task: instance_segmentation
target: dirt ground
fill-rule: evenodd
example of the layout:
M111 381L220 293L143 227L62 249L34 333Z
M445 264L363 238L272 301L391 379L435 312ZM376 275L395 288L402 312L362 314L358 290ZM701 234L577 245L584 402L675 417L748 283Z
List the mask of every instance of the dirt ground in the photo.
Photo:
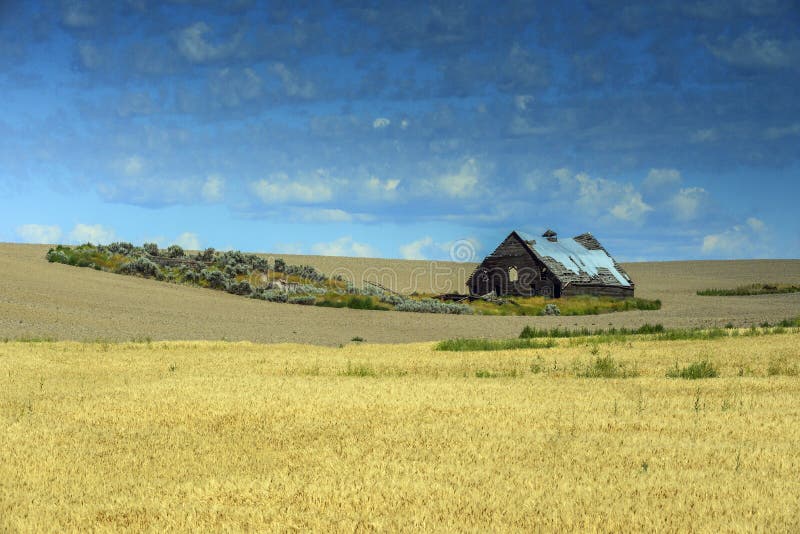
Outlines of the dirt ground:
M594 316L572 317L515 317L459 316L321 308L263 302L214 291L48 263L45 259L46 245L0 244L0 338L43 337L64 340L101 340L118 341L147 338L155 340L206 339L248 340L255 342L291 342L333 345L349 342L355 335L375 343L399 343L436 340L454 337L515 337L525 325L606 327L611 325L634 327L647 322L668 326L725 325L743 326L800 315L800 294L735 297L696 297L695 290L711 287L731 287L754 282L800 283L800 260L754 260L633 263L623 265L636 283L636 296L662 299L663 307L657 311L634 311ZM327 273L338 273L360 284L362 280L374 280L402 291L463 291L463 282L475 264L415 261L280 255L290 263L307 263Z

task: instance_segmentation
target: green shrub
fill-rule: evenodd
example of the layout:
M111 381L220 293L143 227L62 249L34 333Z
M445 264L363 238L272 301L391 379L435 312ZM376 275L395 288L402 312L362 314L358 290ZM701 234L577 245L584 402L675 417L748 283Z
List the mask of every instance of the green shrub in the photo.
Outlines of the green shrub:
M683 368L679 368L677 362L673 368L667 371L666 376L670 378L699 379L712 378L718 377L719 373L716 367L710 362L706 360L701 360Z
M113 254L119 254L124 256L128 256L132 254L134 250L134 246L130 243L126 242L114 242L105 247L109 252Z
M314 305L316 301L315 297L311 295L292 295L288 297L288 303L292 304L309 305Z
M125 263L120 267L119 272L126 274L140 275L145 277L162 278L163 276L158 265L157 265L149 259L140 255L131 261Z
M213 262L215 258L216 252L214 248L206 248L205 250L199 253L196 257L197 260L203 262Z
M548 316L557 316L561 315L561 311L557 305L552 303L546 304L541 313L541 315Z
M166 256L170 258L181 258L185 257L185 253L182 247L178 245L174 244L167 248L166 252Z
M228 284L226 289L229 293L237 295L249 295L253 293L253 289L250 283L245 280L237 282L232 282Z
M286 268L286 261L280 258L277 258L274 262L274 270L281 273L285 272Z
M144 251L148 254L152 256L159 256L160 251L159 250L158 245L155 243L144 243L143 246Z
M288 294L284 291L268 289L255 292L251 295L252 297L270 302L279 303L286 303L288 300Z
M201 275L211 288L218 289L226 289L230 281L228 277L222 271L207 269L201 270Z

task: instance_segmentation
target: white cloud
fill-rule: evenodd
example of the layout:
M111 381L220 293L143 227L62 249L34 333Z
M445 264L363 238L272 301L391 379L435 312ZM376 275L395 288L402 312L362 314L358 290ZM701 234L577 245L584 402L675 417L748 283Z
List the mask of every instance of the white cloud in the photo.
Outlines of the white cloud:
M458 173L440 176L437 181L440 190L450 197L457 198L466 198L473 195L479 183L478 166L475 158L469 158L461 167Z
M60 227L56 225L25 224L16 228L16 233L25 243L46 244L54 244L58 242L62 235L62 231Z
M80 64L87 70L97 70L105 64L105 55L95 45L89 42L80 42L77 47L78 59L80 60Z
M211 92L222 105L231 108L239 106L245 102L255 100L262 96L263 88L263 81L252 69L248 68L241 69L223 68L216 72L209 83Z
M364 257L379 257L379 251L367 244L354 241L351 236L345 236L331 242L324 243L317 243L312 246L312 251L316 254L327 256L341 256Z
M672 197L669 203L674 212L676 218L681 221L688 221L694 219L699 213L700 208L706 200L708 195L704 188L694 187L690 188L683 188L676 194Z
M750 216L743 224L736 225L722 232L704 236L701 250L704 254L730 258L738 258L751 257L756 254L765 254L769 250L765 244L767 226L762 220Z
M289 180L285 174L271 176L271 180L263 179L251 184L254 192L265 204L294 203L312 204L329 201L333 196L332 188L323 182L305 183Z
M376 129L380 129L388 127L391 123L389 119L380 117L382 118L376 118L373 123L373 128Z
M691 141L696 143L711 142L718 140L718 134L716 130L712 128L706 129L700 129L694 132L691 137Z
M201 193L204 199L209 202L218 202L222 200L224 196L225 179L223 177L216 175L209 175L201 188Z
M282 63L278 62L273 64L271 68L272 72L278 76L281 80L284 90L288 96L309 99L315 97L316 90L313 84L309 81L303 81L297 74L293 72Z
M652 168L649 172L642 184L643 189L647 191L654 191L669 187L673 187L679 185L682 181L681 173L675 169L670 169L666 168L658 169Z
M423 259L427 259L426 255L423 253L423 249L431 247L434 243L432 237L427 236L410 243L400 246L400 254L403 259L414 259L418 260Z
M406 129L409 127L410 123L407 119L402 119L400 123L400 125L401 129L405 130Z
M382 180L373 176L366 181L364 190L370 198L391 199L396 198L398 188L401 182L399 179L390 179Z
M98 21L98 17L92 11L92 7L88 2L80 0L67 0L62 3L62 21L65 26L77 29L85 29L94 26Z
M110 228L99 225L89 225L78 223L70 233L70 241L76 243L84 243L89 242L95 244L106 244L115 241L115 232Z
M299 218L306 222L352 222L355 218L352 214L340 209L308 209L299 212Z
M615 217L621 220L638 223L642 222L645 216L648 212L653 211L652 207L643 201L641 194L633 190L631 186L626 186L622 199L610 209L610 213Z
M188 232L184 232L176 238L175 243L185 249L192 250L201 250L201 244L199 238L196 234Z
M766 231L766 224L761 220L754 217L751 217L746 220L746 224L749 226L752 231L759 233Z
M764 134L767 139L779 139L784 137L800 135L800 123L794 123L784 127L771 127L766 130Z
M213 44L206 39L207 35L211 32L211 28L204 22L200 21L180 31L177 36L177 41L178 49L183 56L192 63L203 63L223 59L231 55L235 50L238 45L240 39L239 35L235 36L230 42L218 44Z
M534 101L534 96L527 94L523 94L517 95L514 98L515 107L521 111L527 110L530 104Z
M572 174L569 169L562 168L552 172L559 189L556 194L559 200L579 210L585 216L597 216L608 214L617 219L630 222L641 223L647 214L654 208L644 201L641 193L630 184L620 182L600 177L594 178L585 173Z
M781 40L772 38L763 31L750 30L731 41L721 41L709 47L714 55L726 62L737 67L748 69L759 69L798 68L800 64L800 40L796 39L790 40Z
M140 174L143 170L145 166L145 161L140 157L136 155L124 159L121 163L120 167L124 174L128 176L136 176Z

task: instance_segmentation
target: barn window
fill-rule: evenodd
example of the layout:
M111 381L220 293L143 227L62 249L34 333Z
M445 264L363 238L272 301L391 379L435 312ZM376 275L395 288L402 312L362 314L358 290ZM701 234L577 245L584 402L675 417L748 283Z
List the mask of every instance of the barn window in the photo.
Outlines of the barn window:
M510 267L509 270L509 281L512 282L516 282L518 279L518 272L516 267Z

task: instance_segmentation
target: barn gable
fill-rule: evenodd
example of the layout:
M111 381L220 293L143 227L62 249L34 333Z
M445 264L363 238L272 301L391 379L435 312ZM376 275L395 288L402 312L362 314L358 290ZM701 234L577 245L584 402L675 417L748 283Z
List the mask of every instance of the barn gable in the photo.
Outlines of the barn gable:
M514 231L478 267L467 282L472 294L483 294L493 291L500 295L533 295L556 296L582 294L589 294L625 297L633 295L634 284L625 271L590 233L585 233L573 238L559 239L554 231L549 230L543 234L542 239L525 241Z

